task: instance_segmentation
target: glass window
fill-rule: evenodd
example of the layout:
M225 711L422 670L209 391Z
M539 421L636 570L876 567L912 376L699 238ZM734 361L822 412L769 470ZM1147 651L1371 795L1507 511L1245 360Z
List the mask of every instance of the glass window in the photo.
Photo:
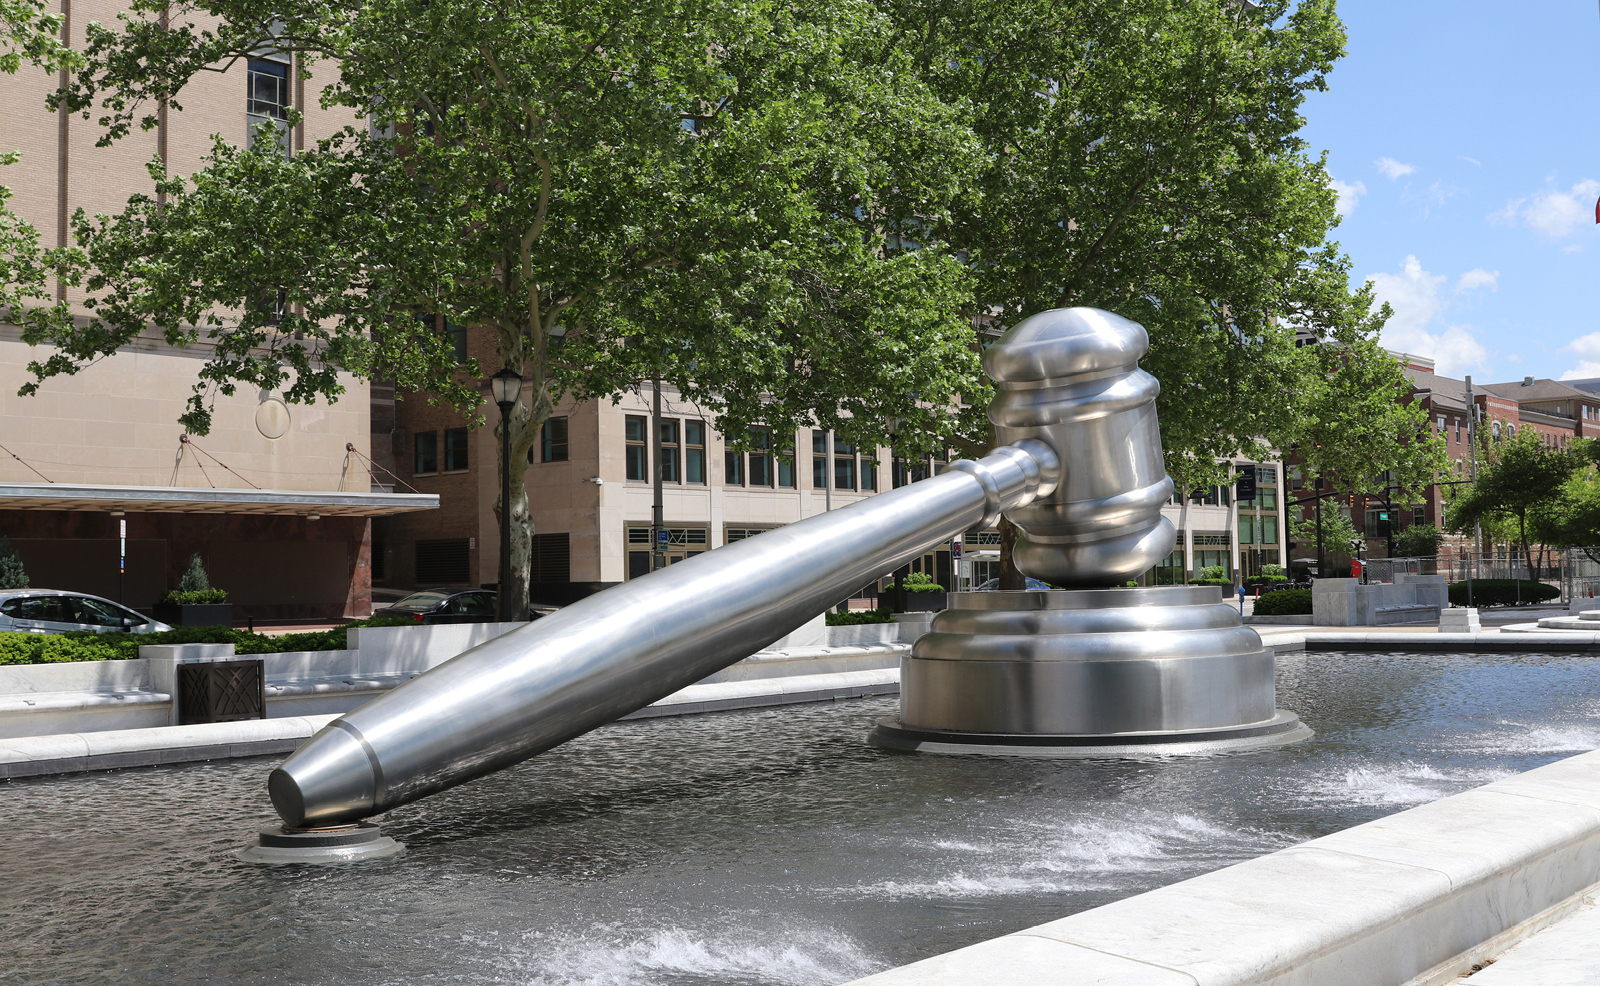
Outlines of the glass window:
M136 624L145 623L144 618L106 602L84 597L75 597L71 601L76 611L75 622L86 625L122 628L125 619L132 618Z
M834 485L836 489L845 490L854 490L856 486L856 461L854 456L839 456L834 458Z
M646 481L648 477L648 455L645 444L646 434L646 419L638 416L626 416L625 421L625 438L626 478L631 481Z
M828 436L826 432L818 430L812 430L813 465L812 488L820 490L827 488L828 484L827 462Z
M860 490L867 492L876 491L876 463L871 459L864 457L860 461Z
M459 471L468 469L468 429L464 428L449 429L444 432L445 450L444 467L445 471Z
M684 426L685 432L685 481L692 484L705 484L707 480L705 439L706 427L704 421L686 421Z
M1252 517L1248 515L1241 515L1239 518L1239 535L1241 544L1254 543L1255 539L1253 532Z
M467 335L465 326L446 320L444 324L444 331L454 357L458 365L467 363Z
M540 454L540 462L568 461L568 418L564 416L548 418L541 429Z
M744 486L744 457L741 453L725 452L725 473L724 486Z
M681 483L680 470L681 455L680 442L680 422L673 419L662 419L659 423L661 446L661 477L664 482Z
M771 447L771 434L767 428L753 427L750 431L750 438L756 450L749 454L748 476L750 486L772 487L773 483L772 456L769 451Z
M414 440L415 445L414 474L434 473L438 471L438 436L436 432L426 432L416 434Z
M496 594L486 592L472 592L460 594L451 600L448 610L451 614L462 615L491 615L495 612Z
M777 461L777 487L792 489L796 487L795 450L792 446L782 450L781 454Z
M1260 519L1262 530L1262 536L1261 541L1264 543L1274 544L1278 541L1277 520L1276 516L1268 516Z
M289 102L288 65L281 62L250 58L247 69L248 83L248 96L247 113L275 118L281 120L286 119Z

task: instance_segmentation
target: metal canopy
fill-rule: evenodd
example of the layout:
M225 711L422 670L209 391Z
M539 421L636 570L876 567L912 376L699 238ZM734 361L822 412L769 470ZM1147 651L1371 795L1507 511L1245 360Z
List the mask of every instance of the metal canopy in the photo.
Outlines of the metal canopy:
M133 486L100 486L59 483L0 483L0 510L69 511L165 513L183 513L267 515L306 515L360 517L381 516L439 508L439 497L435 494L411 494L364 492L301 491Z

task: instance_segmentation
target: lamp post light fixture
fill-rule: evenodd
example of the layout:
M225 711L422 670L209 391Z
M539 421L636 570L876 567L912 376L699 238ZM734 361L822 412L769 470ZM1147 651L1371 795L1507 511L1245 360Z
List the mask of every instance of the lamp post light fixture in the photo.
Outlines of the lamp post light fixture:
M512 579L510 524L510 455L509 426L512 412L521 393L522 376L510 368L504 368L491 377L491 387L494 398L501 411L501 477L500 556L497 595L497 617L500 622L511 622L509 587Z

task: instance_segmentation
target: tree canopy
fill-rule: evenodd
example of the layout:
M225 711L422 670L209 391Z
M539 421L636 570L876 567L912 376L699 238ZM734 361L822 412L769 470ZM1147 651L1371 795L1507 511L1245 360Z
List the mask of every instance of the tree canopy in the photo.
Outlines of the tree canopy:
M1532 428L1523 428L1510 437L1490 444L1486 464L1482 467L1475 482L1462 488L1451 504L1447 515L1451 529L1458 532L1470 531L1480 520L1497 517L1515 520L1516 538L1525 559L1529 557L1530 529L1538 526L1540 515L1549 513L1558 506L1564 490L1577 472L1590 462L1590 443L1581 440L1571 447L1558 449L1547 446ZM1552 534L1560 528L1557 523L1545 524L1545 533Z
M201 74L266 51L288 55L323 107L349 113L351 124L288 157L269 139L243 149L218 139L201 171L184 177L152 163L153 187L117 215L73 217L78 250L25 256L22 265L84 286L91 319L74 323L49 305L12 304L30 342L52 345L29 387L113 353L142 332L212 349L182 423L204 433L215 396L243 385L281 391L290 402L337 398L343 373L382 377L480 416L482 377L509 366L532 382L511 423L511 462L523 460L560 396L609 397L641 379L662 378L711 412L735 444L754 426L832 428L863 448L889 441L903 452L988 445L976 326L1002 328L1049 307L1092 304L1143 322L1152 336L1145 366L1163 382L1159 407L1169 470L1183 489L1225 480L1219 459L1299 447L1358 484L1384 468L1424 476L1439 452L1399 401L1406 382L1375 339L1387 311L1348 284L1348 262L1327 236L1338 221L1326 171L1299 135L1304 95L1321 88L1345 41L1332 0L1102 2L1090 0L860 0L788 7L741 0L578 0L555 7L451 0L362 0L336 9L300 0L138 0L117 26L91 25L83 64L54 104L99 118L105 143L156 123L160 104L176 112ZM499 366L457 366L438 320L491 327ZM514 574L524 584L530 543L521 470L513 470Z

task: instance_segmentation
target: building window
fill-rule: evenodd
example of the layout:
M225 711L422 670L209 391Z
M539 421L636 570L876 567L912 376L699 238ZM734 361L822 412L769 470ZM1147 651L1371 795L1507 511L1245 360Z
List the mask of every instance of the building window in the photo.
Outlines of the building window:
M1277 520L1276 516L1267 516L1260 518L1260 522L1262 529L1262 537L1261 539L1264 544L1274 544L1278 541L1277 524Z
M413 474L429 474L438 472L438 436L436 432L416 433L414 437L415 451Z
M725 544L729 544L759 535L773 528L725 528Z
M446 320L444 320L444 332L450 346L455 362L459 365L464 365L467 361L467 334L465 326Z
M289 67L286 63L261 59L249 59L248 64L248 96L247 113L286 121L289 103L288 72Z
M444 433L445 446L444 455L444 471L462 471L468 469L468 429L464 428L447 429Z
M662 419L659 423L661 447L660 452L660 460L661 478L663 482L677 483L681 482L680 471L681 456L680 439L680 422L674 419Z
M916 460L896 459L893 464L892 479L893 488L898 488L927 478L929 474L929 464L927 459Z
M646 446L647 422L644 417L634 416L625 416L625 442L626 478L631 481L646 481L648 477L648 455Z
M725 471L724 486L745 486L743 469L744 463L744 455L730 451L725 453Z
M247 104L246 108L247 146L253 149L260 140L275 142L280 150L286 155L290 152L290 133L287 121L289 102L288 76L290 67L287 61L251 59L247 63Z
M568 418L564 416L548 418L542 427L539 453L541 462L549 462L568 461Z
M777 460L777 487L792 489L796 488L795 449L791 446L783 449Z
M768 428L752 427L750 431L750 438L755 450L749 454L748 476L750 486L771 487L773 483L772 456L770 452L771 444L771 434Z
M704 485L707 481L706 472L706 454L705 443L706 426L704 421L685 421L685 477L687 483Z
M457 585L470 583L470 544L467 538L421 541L415 543L415 581L418 586Z
M828 487L827 474L828 433L820 430L812 430L813 464L812 488L820 491Z
M860 461L860 489L865 492L876 492L876 462L869 458L863 456Z
M1462 439L1462 428L1463 418L1459 416L1454 419L1455 427L1455 440L1458 444Z
M856 461L852 444L841 442L835 437L834 444L834 484L836 489L845 490L854 490L856 486Z
M1276 467L1268 465L1258 465L1256 468L1256 481L1258 486L1271 486L1275 487L1277 484L1277 471Z

